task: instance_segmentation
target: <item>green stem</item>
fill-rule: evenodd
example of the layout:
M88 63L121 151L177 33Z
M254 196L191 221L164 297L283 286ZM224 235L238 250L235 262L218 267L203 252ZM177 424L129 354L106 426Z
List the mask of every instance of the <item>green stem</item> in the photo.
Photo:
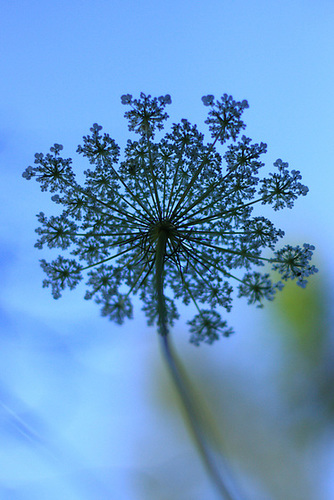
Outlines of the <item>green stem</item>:
M195 409L195 406L191 398L181 370L172 351L169 341L169 336L166 335L162 337L162 344L163 352L169 371L178 393L184 410L185 416L188 421L200 455L209 475L216 487L221 499L226 500L234 500L237 498L228 489L222 477L221 472L218 468L214 458L210 452L210 449L198 418L198 414Z
M161 230L158 235L156 250L156 258L155 262L156 272L156 279L158 310L158 315L160 328L160 332L164 337L168 335L167 319L166 304L163 291L163 283L164 261L166 251L167 235L166 231Z
M164 357L183 406L184 410L200 454L202 459L213 482L216 486L221 499L226 500L236 500L226 485L211 453L196 411L196 407L191 396L190 391L182 375L182 371L176 360L175 354L173 354L169 341L166 307L163 285L164 262L167 242L168 237L166 231L162 230L158 233L155 262L156 280L156 285L158 308L158 322L160 329Z

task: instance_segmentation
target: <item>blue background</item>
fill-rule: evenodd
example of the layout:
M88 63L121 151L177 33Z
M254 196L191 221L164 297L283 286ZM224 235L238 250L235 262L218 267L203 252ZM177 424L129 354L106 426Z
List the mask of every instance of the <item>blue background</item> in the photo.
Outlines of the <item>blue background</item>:
M303 174L303 182L311 188L308 196L297 201L292 211L273 213L272 220L286 232L286 242L297 244L308 242L316 245L316 260L330 305L333 298L333 157L334 3L330 0L280 0L133 1L129 0L1 1L0 6L0 115L1 222L0 351L0 499L78 499L215 498L178 413L168 399L168 379L164 370L154 327L149 329L137 303L134 320L118 327L99 316L98 307L83 300L84 288L66 294L57 302L41 286L43 275L38 258L49 260L54 253L35 249L35 214L42 210L51 216L55 206L33 181L28 184L21 176L24 169L33 163L35 152L46 152L55 141L64 145L64 157L75 156L76 147L95 121L123 147L129 134L120 97L124 93L172 94L172 105L167 108L171 123L186 117L206 133L205 118L207 110L201 103L201 95L229 93L237 100L247 99L250 106L244 115L247 136L268 143L267 168L279 157ZM273 314L268 310L256 310L239 301L228 317L238 334L213 346L196 349L187 344L187 321L194 313L183 306L174 336L182 357L188 359L189 371L199 366L216 381L231 375L240 392L245 389L251 401L260 396L257 407L277 409L281 396L274 397L270 380L274 368L281 363L282 351ZM307 486L308 498L330 498L333 447L324 436L301 452L291 450L290 463L302 470L299 476L314 479L315 497ZM270 498L276 490L248 465L238 465L241 451L232 460L238 481L251 499ZM291 500L298 497L296 477L284 476ZM267 447L277 447L276 457L286 456L273 437L277 425L264 439L274 440ZM228 388L214 396L229 406ZM263 471L264 477L275 476L275 460L270 471ZM79 170L87 165L80 159L75 162ZM225 425L238 424L234 415ZM221 428L222 435L229 434L229 427Z

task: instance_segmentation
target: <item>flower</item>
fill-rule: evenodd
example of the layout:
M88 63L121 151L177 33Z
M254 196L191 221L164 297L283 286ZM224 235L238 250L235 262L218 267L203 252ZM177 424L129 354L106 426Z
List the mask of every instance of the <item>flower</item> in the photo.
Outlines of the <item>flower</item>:
M169 94L155 98L141 93L137 100L129 94L123 95L120 101L131 108L125 113L129 129L138 135L137 140L128 140L122 159L117 143L95 123L76 151L87 158L92 167L85 171L85 185L78 184L72 169L72 160L60 157L61 145L55 144L47 155L35 154L35 167L29 166L22 175L28 180L35 176L43 191L49 190L55 203L64 207L62 214L48 218L41 212L38 216L39 223L37 247L57 247L69 253L68 257L60 256L49 264L43 259L41 264L47 276L42 286L51 287L53 296L58 299L66 287L73 289L87 273L87 291L84 299L93 299L101 306L103 315L120 324L133 316L131 294L139 294L150 325L156 322L161 335L167 335L169 328L179 316L175 300L181 299L185 304L193 303L198 311L195 318L189 321L191 342L197 345L203 341L210 344L221 336L229 336L233 332L217 309L232 310L233 282L237 287L239 297L246 297L249 303L262 307L264 300L272 300L277 290L283 289L283 282L273 283L268 273L261 273L252 269L268 263L281 274L283 281L297 278L297 284L304 287L308 277L318 271L310 262L314 247L307 244L275 250L277 242L285 233L264 216L252 215L254 205L269 204L276 210L286 207L291 208L298 196L307 194L308 188L301 184L301 172L288 169L288 164L279 159L273 164L277 171L266 178L260 178L259 172L264 166L262 158L267 148L265 143L256 144L244 135L237 140L245 126L240 116L248 106L247 101L238 102L225 93L219 101L213 95L203 96L202 101L209 109L207 122L213 141L205 144L204 135L184 118L159 140L155 140L156 133L161 131L168 116L164 108L172 102ZM264 249L273 250L273 257L262 256ZM223 155L217 149L218 143L226 148Z
M270 174L270 178L263 180L260 192L263 196L262 204L272 203L275 211L285 206L292 208L295 198L296 200L299 194L306 195L309 189L298 181L302 178L299 171L292 170L290 175L288 168L288 163L283 162L279 158L273 165L278 168L278 173Z
M202 101L205 106L209 106L213 104L214 100L214 96L212 95L202 96Z
M273 260L273 270L277 270L281 274L284 281L297 278L297 284L303 288L305 288L307 282L306 278L319 271L317 270L314 265L309 265L315 246L304 243L302 249L300 246L292 247L291 245L287 245L281 249L275 252L276 256L276 260Z

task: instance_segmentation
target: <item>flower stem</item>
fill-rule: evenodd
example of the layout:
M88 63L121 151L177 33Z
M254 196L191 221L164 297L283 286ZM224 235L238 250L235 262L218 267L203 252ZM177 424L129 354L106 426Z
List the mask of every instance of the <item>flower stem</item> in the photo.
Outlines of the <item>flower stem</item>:
M219 493L219 497L224 500L236 500L236 496L234 496L223 480L222 475L212 455L197 414L194 403L192 400L184 380L183 381L182 372L179 367L171 348L168 335L161 337L163 352L169 371L181 400L186 418L189 424L199 452L202 460L212 481L215 485Z
M163 337L166 337L168 334L167 317L166 306L163 289L163 281L164 261L166 248L167 238L167 232L163 230L159 232L157 241L156 252L155 268L156 272L156 279L158 311L158 323L160 327L160 332Z
M224 500L236 500L235 496L230 492L221 476L220 472L211 453L196 411L195 406L182 374L180 367L177 362L169 341L166 306L163 290L163 276L166 245L168 237L165 231L161 231L158 236L156 250L156 259L155 263L158 310L158 321L162 342L163 352L169 371L178 393L184 409L186 417L190 425L200 455L213 482L216 486L220 496Z

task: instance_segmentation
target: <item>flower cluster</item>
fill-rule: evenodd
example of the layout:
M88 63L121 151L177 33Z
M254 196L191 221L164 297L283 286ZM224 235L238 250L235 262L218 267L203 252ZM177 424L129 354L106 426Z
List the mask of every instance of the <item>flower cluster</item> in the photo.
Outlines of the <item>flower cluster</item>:
M164 108L172 102L169 95L153 98L142 93L137 100L129 94L122 96L121 101L131 109L125 113L130 131L138 134L137 140L128 140L122 159L118 144L95 123L76 151L88 159L91 167L85 171L85 185L77 183L71 165L73 160L60 157L63 146L55 144L47 155L35 154L35 167L29 166L22 175L27 179L36 178L43 191L49 190L55 203L63 207L61 215L46 217L42 211L38 216L39 223L37 247L60 248L69 252L68 257L60 256L49 264L42 260L41 264L47 276L42 286L51 287L53 296L58 299L66 287L73 289L87 273L87 291L84 299L93 299L102 307L102 314L119 323L133 316L131 294L139 294L149 324L157 323L160 333L165 334L178 316L175 300L180 299L186 304L193 303L198 312L190 322L191 342L197 345L202 341L211 343L221 336L228 336L232 331L217 309L224 308L228 313L232 305L233 282L237 285L238 297L247 297L248 303L262 306L264 300L272 300L277 290L283 287L283 282L273 283L268 274L253 269L268 263L281 274L283 281L296 278L298 285L305 287L307 277L317 271L310 261L314 247L306 244L302 248L288 245L275 251L277 241L285 234L264 217L251 215L255 204L270 204L275 211L285 207L291 208L298 195L306 195L308 188L302 185L299 171L288 171L288 164L278 159L274 164L276 171L267 178L259 178L259 171L263 168L262 155L266 153L266 143L257 144L239 133L246 127L240 116L248 106L247 101L238 102L226 94L218 101L211 94L202 98L204 105L209 107L207 122L213 142L206 143L196 126L183 119L158 141L154 139L157 132L162 130L168 116ZM262 255L267 247L274 253L270 258ZM223 154L216 149L219 143L226 148Z

